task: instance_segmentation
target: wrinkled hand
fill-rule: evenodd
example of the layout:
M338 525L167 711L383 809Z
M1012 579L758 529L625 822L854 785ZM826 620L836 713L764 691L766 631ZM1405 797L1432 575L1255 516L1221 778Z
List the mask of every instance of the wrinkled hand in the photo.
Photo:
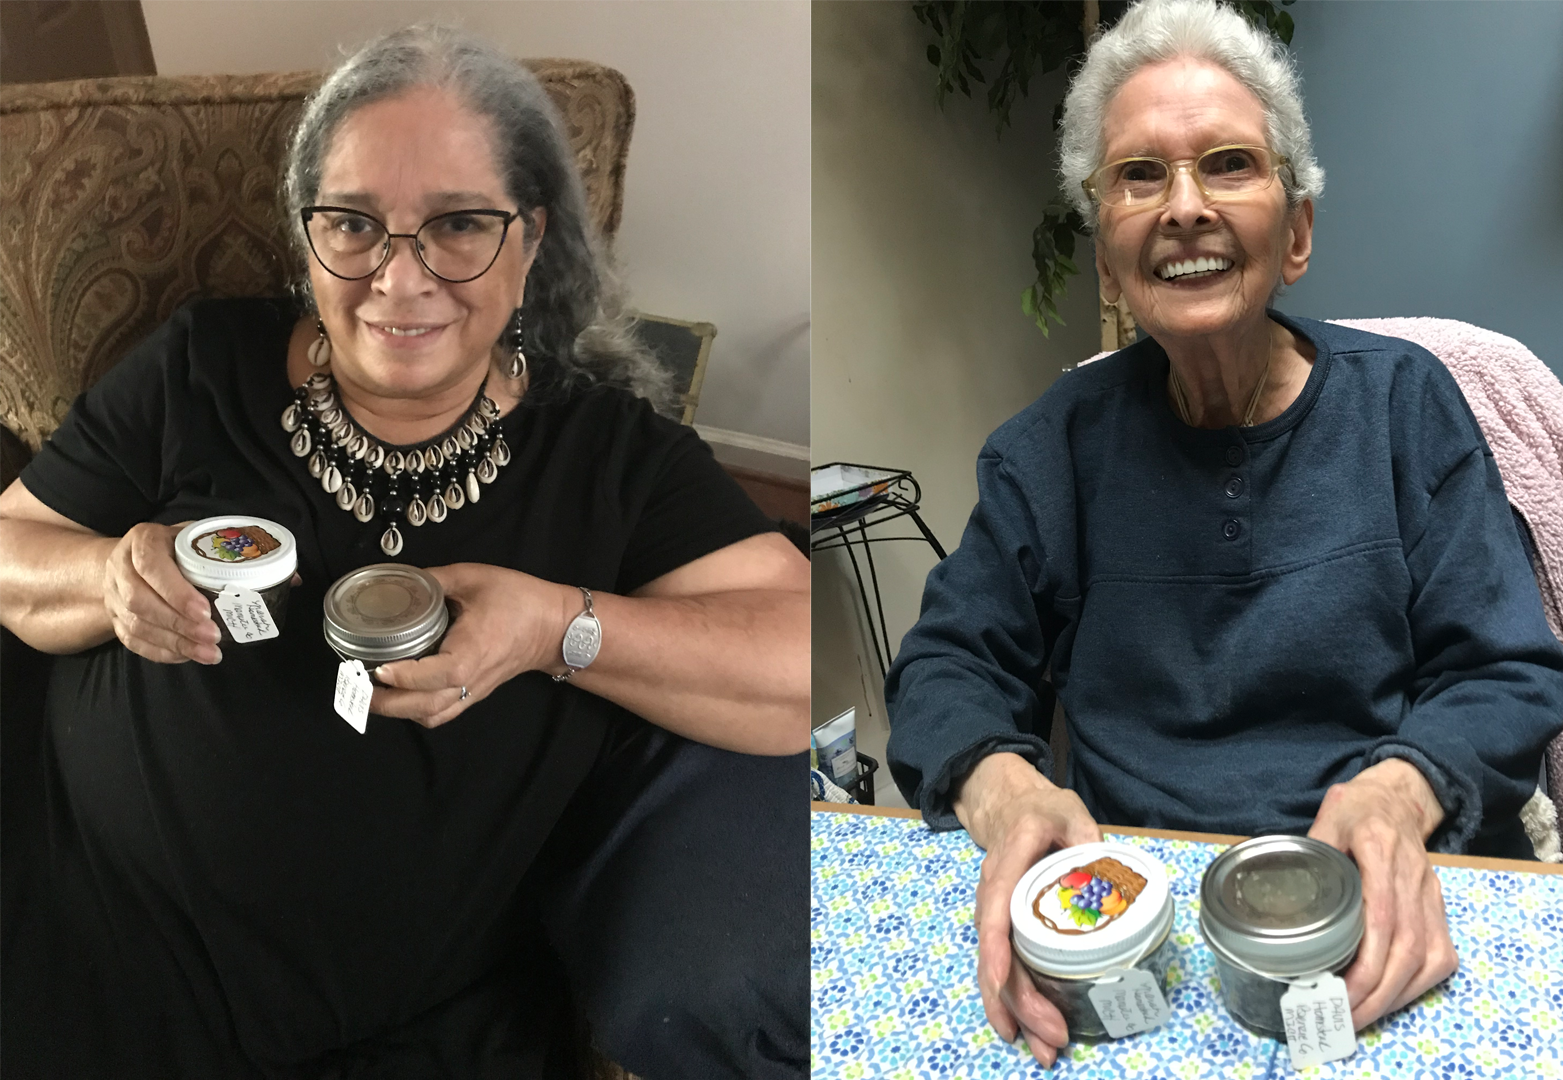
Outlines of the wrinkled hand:
M1012 956L1010 902L1013 890L1025 872L1051 850L1101 840L1101 832L1075 792L1052 785L1029 762L1015 754L995 754L983 759L963 780L955 800L955 812L974 840L986 851L976 895L979 988L988 1022L1007 1043L1023 1034L1035 1060L1050 1066L1068 1041L1067 1025L1058 1010L1036 988L1022 962Z
M430 729L444 724L515 676L530 670L563 668L560 651L565 629L581 607L579 590L560 586L526 574L486 564L462 563L427 570L440 582L453 608L453 621L437 655L381 666L374 675L380 684L373 692L370 711L381 715L408 718ZM469 691L466 700L460 696L463 686Z
M106 562L103 583L104 604L110 616L116 637L131 651L154 662L175 664L193 660L207 665L220 663L220 631L213 619L209 600L182 576L174 557L174 540L182 526L144 523L132 527L119 541Z
M1354 1025L1359 1029L1413 1001L1457 970L1458 960L1448 929L1440 883L1426 852L1425 841L1442 819L1443 812L1426 781L1414 765L1399 759L1389 759L1369 768L1350 781L1328 789L1309 835L1332 845L1355 859L1362 877L1365 930L1356 959L1345 974Z

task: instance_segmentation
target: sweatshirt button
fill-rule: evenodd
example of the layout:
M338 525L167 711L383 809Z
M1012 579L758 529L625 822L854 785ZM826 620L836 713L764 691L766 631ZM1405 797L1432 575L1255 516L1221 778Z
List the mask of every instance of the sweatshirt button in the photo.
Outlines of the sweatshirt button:
M1232 477L1227 483L1225 487L1225 494L1230 498L1236 498L1240 496L1243 490L1244 483L1241 477Z
M1222 533L1226 540L1235 540L1240 535L1241 529L1240 523L1235 519L1228 519L1223 526Z
M1242 447L1237 445L1230 445L1226 451L1226 460L1229 465L1236 466L1242 463L1244 458L1244 452Z

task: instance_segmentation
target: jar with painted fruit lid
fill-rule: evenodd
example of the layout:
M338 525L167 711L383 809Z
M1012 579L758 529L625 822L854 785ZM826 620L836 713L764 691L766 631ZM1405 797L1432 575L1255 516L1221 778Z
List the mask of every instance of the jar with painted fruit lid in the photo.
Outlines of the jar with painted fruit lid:
M220 645L243 644L276 636L284 625L292 578L297 568L297 551L294 537L288 529L274 521L250 515L225 515L206 518L184 526L174 540L175 561L184 577L212 602L212 616L221 634ZM257 598L264 611L256 610Z
M1161 862L1137 847L1113 842L1100 842L1059 850L1032 867L1020 880L1011 897L1012 940L1017 958L1025 965L1039 991L1061 1011L1072 1037L1121 1036L1166 1021L1165 989L1168 969L1175 956L1170 934L1176 909ZM1139 1018L1137 1023L1114 1018L1114 1012ZM1118 993L1118 1007L1112 1004L1115 989Z
M1361 883L1358 867L1336 848L1309 837L1266 836L1254 838L1227 849L1206 868L1201 885L1200 931L1215 958L1223 1002L1233 1017L1258 1034L1286 1041L1280 998L1297 982L1327 973L1340 975L1353 961L1364 930Z
M323 631L328 644L345 661L358 660L371 672L378 666L400 660L415 659L437 652L450 622L444 591L438 580L423 569L396 563L378 563L355 569L337 580L325 594Z

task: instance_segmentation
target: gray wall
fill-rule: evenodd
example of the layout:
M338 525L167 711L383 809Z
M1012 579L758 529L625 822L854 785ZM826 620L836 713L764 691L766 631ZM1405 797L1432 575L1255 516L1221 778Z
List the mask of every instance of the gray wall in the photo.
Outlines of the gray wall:
M1433 316L1465 320L1519 339L1563 378L1563 99L1563 2L1384 2L1327 3L1305 0L1291 8L1297 27L1292 46L1301 66L1317 154L1328 175L1325 193L1317 208L1312 267L1279 303L1282 311L1319 318Z

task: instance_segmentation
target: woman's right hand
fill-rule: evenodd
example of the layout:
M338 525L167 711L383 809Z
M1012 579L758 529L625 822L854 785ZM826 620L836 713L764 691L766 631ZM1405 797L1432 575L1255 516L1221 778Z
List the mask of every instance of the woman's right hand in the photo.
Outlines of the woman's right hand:
M1014 957L1011 943L1010 900L1015 886L1028 869L1054 849L1099 841L1102 833L1075 792L1055 786L1022 757L1002 752L982 759L962 780L954 800L955 813L970 835L986 851L976 895L979 987L988 1022L1010 1044L1023 1034L1034 1058L1043 1065L1051 1065L1068 1041L1067 1027L1058 1009L1037 990L1021 961Z
M191 660L208 665L221 662L220 635L208 599L182 576L174 557L174 540L182 526L144 523L132 527L117 543L104 566L103 597L116 636L132 652L159 663L180 663Z

